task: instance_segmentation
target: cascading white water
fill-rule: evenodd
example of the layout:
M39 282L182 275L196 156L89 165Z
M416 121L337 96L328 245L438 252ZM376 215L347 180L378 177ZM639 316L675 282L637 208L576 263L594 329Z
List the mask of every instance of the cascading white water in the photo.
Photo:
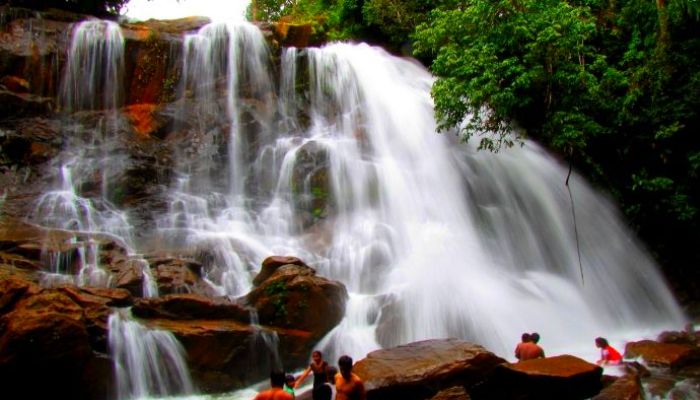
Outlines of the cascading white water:
M70 47L60 89L59 102L63 110L71 113L83 110L100 110L102 114L99 128L86 133L77 121L70 118L66 119L65 129L71 132L70 139L60 157L55 160L55 189L45 193L39 199L31 219L44 226L81 232L104 232L115 236L127 244L131 244L131 227L124 212L117 209L107 200L110 177L122 170L126 158L114 151L113 137L116 131L117 107L121 104L124 64L124 40L119 25L110 21L90 20L76 24L73 28ZM66 270L71 260L65 255L53 255L52 274L47 274L44 280L47 285L72 281L80 285L105 286L109 284L108 276L98 265L98 244L91 240L83 241L75 237L72 241L78 245L78 271L71 277L72 271ZM99 196L95 198L80 197L78 189L96 173L101 174Z
M114 109L121 105L122 90L122 83L124 71L124 39L119 24L110 21L98 20L87 20L74 25L70 49L66 63L64 78L61 82L60 95L60 104L69 111L88 110L107 110Z
M549 352L586 353L596 336L645 332L683 325L684 318L650 256L636 240L611 203L574 174L571 182L573 205L564 184L568 170L533 142L495 154L480 152L448 135L437 135L430 92L433 77L413 61L397 58L369 45L334 44L318 49L285 49L276 105L263 90L241 93L244 86L272 88L264 62L253 69L241 65L229 46L242 37L236 28L207 27L189 41L185 70L198 80L187 85L215 85L217 74L226 71L229 148L227 166L217 165L214 157L199 157L200 165L182 165L183 171L231 171L225 185L185 176L184 183L173 186L171 214L162 219L160 234L166 237L183 236L187 245L210 250L218 260L206 277L225 295L239 296L248 290L262 258L272 254L297 255L316 268L321 275L342 281L351 293L345 320L319 344L330 360L344 353L360 359L372 349L428 338L454 336L477 342L507 358L522 332L539 331ZM195 91L198 106L219 111L210 90ZM240 120L244 108L257 128L254 144ZM581 262L579 266L571 206L577 215ZM208 31L225 34L226 39L211 40ZM258 183L258 190L249 190L248 182ZM266 51L255 50L255 60ZM224 66L239 65L235 71ZM272 120L270 110L279 112ZM308 84L299 92L300 82Z
M184 357L184 349L169 331L148 329L131 318L129 311L121 309L114 312L109 318L109 343L110 353L114 360L117 386L117 399L140 399L152 396L162 396L176 394L192 394L194 389Z

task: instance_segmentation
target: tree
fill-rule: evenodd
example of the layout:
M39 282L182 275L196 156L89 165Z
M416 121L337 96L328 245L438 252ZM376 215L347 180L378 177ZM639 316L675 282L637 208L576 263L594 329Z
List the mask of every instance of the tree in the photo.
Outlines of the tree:
M700 44L700 8L697 1L669 0L465 0L442 6L432 12L427 22L419 26L416 33L416 49L425 56L434 58L431 69L438 77L432 89L441 130L456 129L467 139L478 136L481 147L493 150L515 142L510 129L535 139L566 156L592 181L616 197L627 217L661 262L676 266L670 272L680 282L698 281L700 272L686 266L696 265L700 260L693 243L700 237L700 126Z

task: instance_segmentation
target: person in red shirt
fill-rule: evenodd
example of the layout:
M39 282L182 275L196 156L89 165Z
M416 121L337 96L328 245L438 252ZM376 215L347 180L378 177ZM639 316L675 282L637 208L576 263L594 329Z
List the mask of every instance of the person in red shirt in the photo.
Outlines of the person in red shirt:
M596 347L601 349L601 358L595 364L602 365L619 365L622 361L622 356L616 349L609 345L607 339L601 337L595 338Z
M281 371L273 371L270 375L271 388L265 391L258 393L254 400L294 400L294 396L284 390L285 378L285 373Z

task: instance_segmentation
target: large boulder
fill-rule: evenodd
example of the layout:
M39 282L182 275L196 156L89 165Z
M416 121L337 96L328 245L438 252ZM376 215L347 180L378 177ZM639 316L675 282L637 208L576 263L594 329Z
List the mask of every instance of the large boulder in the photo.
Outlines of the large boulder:
M310 344L308 333L296 330L256 326L231 319L201 319L193 320L150 319L141 321L151 328L171 331L186 350L188 366L194 382L198 389L208 393L228 391L266 379L271 368L282 366L291 369L299 365L299 355L303 354L306 361Z
M379 350L370 353L356 364L353 370L365 383L369 399L401 398L406 399L427 399L437 395L439 391L461 386L467 391L489 376L497 365L506 361L479 345L456 339L437 339L417 342L392 348ZM447 391L440 396L449 396Z
M245 297L246 302L257 310L260 324L295 329L309 332L312 338L319 339L327 333L340 322L344 315L348 294L345 286L338 282L317 276L315 270L305 265L288 264L277 268L272 275L262 282Z
M36 294L19 300L10 311L0 317L0 374L3 378L3 389L8 393L21 393L26 398L50 397L51 392L75 398L83 398L83 371L92 356L89 334L85 326L82 308L63 293L55 290L45 290Z
M473 393L475 399L482 399L501 398L508 399L515 398L524 400L547 399L587 399L599 393L602 387L601 379L603 370L601 367L571 355L561 355L540 359L528 360L513 364L503 364L497 367L488 382L480 387L477 395Z

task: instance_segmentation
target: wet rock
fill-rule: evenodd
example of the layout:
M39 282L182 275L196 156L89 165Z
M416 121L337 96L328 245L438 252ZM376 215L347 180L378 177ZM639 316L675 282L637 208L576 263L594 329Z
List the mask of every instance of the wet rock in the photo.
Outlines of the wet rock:
M211 298L195 294L171 294L160 297L144 299L137 299L132 309L133 315L142 318L151 318L181 320L234 320L245 323L250 321L250 314L248 310L224 297L216 298Z
M479 345L456 339L444 339L442 340L428 340L371 352L354 366L353 371L364 380L369 399L401 398L406 399L426 399L437 395L438 391L456 386L464 386L468 388L476 385L492 373L495 367L505 361Z
M308 266L296 257L290 256L271 256L263 260L261 269L257 276L254 278L253 283L255 286L259 286L263 282L273 275L276 270L285 265Z
M47 290L20 300L13 309L0 318L0 373L4 381L3 389L11 393L20 393L28 399L38 395L45 395L50 392L81 397L82 371L92 354L88 332L83 322L83 313L81 308L67 296L55 290ZM41 379L41 384L37 386L36 379Z
M691 363L696 362L700 360L700 351L695 347L690 345L667 343L663 343L647 340L627 343L625 350L625 358L634 358L641 357L649 366L661 366L671 368L679 368Z
M246 303L258 310L260 324L296 329L310 332L312 337L319 339L339 323L343 316L348 295L346 288L339 282L330 280L317 276L315 270L307 266L289 264L280 267L267 279L249 293L246 297Z
M430 398L430 400L470 400L471 398L465 388L461 386L457 386L450 388L439 391L436 395Z
M639 375L634 374L628 374L615 379L614 382L604 388L598 395L594 396L591 400L641 400L645 398Z
M529 360L513 364L502 364L495 369L492 377L478 389L478 396L472 392L474 399L489 398L546 399L586 399L598 394L602 388L601 378L603 369L596 365L570 355L561 355L559 356Z
M27 93L30 91L30 87L29 82L25 79L19 77L13 76L5 76L0 79L0 85L4 86L8 90L15 93Z
M0 281L0 315L10 311L20 299L26 296L33 295L39 292L40 290L39 286L29 281L14 276L10 276L1 280Z
M214 291L200 277L202 266L200 263L190 260L179 258L148 258L147 260L150 266L152 274L158 287L158 293L161 295L179 293L195 293L214 296Z
M95 350L99 351L103 353L108 353L108 320L112 311L111 307L124 307L129 306L133 303L133 299L131 295L127 290L121 289L97 288L82 288L70 286L65 286L56 289L60 292L68 296L83 309L85 327L89 333L91 346Z
M318 44L319 40L314 34L313 26L309 23L295 23L286 21L283 19L273 25L273 34L275 39L282 47L290 47L303 48L312 45Z

